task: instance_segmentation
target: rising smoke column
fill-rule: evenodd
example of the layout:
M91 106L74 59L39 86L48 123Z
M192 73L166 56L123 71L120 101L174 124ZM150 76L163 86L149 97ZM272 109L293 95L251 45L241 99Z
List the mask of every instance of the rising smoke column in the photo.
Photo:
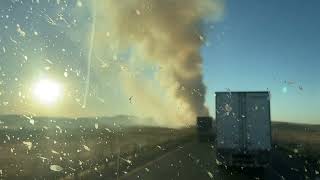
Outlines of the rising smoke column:
M110 28L111 34L119 43L124 48L135 48L144 58L160 67L159 74L159 83L175 100L177 104L180 104L183 108L184 114L188 114L188 119L194 121L196 116L208 115L208 109L204 106L205 98L206 88L203 82L202 65L203 61L201 57L200 50L204 40L201 24L205 18L213 20L217 19L221 14L223 8L221 1L213 0L106 0L99 5L105 15L104 23Z

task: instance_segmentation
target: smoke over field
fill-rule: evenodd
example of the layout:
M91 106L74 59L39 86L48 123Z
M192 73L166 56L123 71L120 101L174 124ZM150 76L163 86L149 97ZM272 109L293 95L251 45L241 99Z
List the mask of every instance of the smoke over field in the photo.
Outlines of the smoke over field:
M182 126L192 124L198 115L208 115L208 109L204 106L205 100L206 88L203 82L202 64L203 60L200 53L200 49L205 39L201 26L203 20L215 21L219 18L223 10L223 5L222 1L208 0L125 0L120 1L116 0L99 1L97 5L99 29L103 28L107 29L107 40L102 32L97 38L98 44L111 43L116 44L117 51L128 51L128 58L140 59L140 66L152 65L157 67L154 79L142 78L138 78L129 70L123 73L121 77L124 89L129 96L133 96L136 100L136 110L147 116L152 116L156 119L160 119L160 124L169 122L178 126ZM152 85L156 79L160 89Z

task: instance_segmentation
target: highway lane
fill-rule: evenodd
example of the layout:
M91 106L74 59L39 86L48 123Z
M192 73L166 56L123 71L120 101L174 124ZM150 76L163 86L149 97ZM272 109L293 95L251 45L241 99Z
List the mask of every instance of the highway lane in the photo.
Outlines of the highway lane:
M265 169L227 168L218 166L216 162L215 149L214 145L209 143L200 143L196 141L193 141L177 148L141 166L136 168L120 178L123 179L152 179L156 180L171 179L179 179L183 180L192 179L213 179L234 180L257 179L283 180L284 179L292 180L309 179L316 179L315 172L311 172L313 166L306 161L306 160L276 149L272 153L271 162L271 166Z

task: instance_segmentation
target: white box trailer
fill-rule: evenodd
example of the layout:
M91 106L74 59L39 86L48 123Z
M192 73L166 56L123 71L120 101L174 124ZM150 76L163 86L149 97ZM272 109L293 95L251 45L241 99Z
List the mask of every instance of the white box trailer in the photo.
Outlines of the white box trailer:
M270 92L216 92L216 138L217 160L223 164L231 166L248 166L257 167L269 165L269 156L271 149L271 129L270 106Z

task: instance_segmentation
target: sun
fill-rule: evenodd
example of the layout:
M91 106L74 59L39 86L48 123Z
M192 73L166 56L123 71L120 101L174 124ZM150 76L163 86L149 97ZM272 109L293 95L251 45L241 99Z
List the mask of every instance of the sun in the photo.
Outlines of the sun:
M59 83L52 80L47 79L43 79L35 83L35 84L32 90L33 92L34 98L39 101L39 103L46 105L52 105L56 103L62 95L62 88L60 84Z

